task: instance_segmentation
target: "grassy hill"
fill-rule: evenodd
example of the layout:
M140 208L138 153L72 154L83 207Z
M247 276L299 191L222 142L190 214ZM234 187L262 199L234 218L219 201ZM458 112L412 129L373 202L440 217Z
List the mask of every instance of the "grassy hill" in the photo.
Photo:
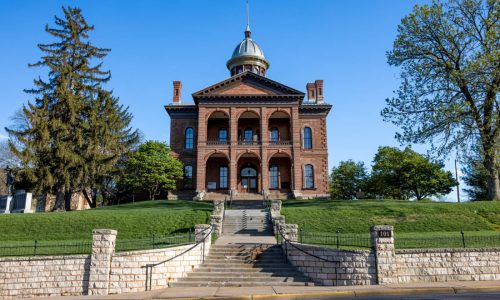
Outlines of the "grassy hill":
M334 232L338 230L349 233L368 233L370 225L395 225L395 232L405 233L416 232L456 232L461 230L468 231L500 231L500 202L479 202L455 203L420 202L381 200L333 201L328 200L292 200L283 202L282 214L286 217L286 223L298 224L304 230L320 232Z
M99 208L83 211L0 215L0 242L11 241L31 241L35 240L44 241L63 240L80 241L90 241L92 236L92 230L99 228L114 229L118 231L118 239L132 239L148 237L152 232L160 234L172 234L186 232L196 224L207 224L213 207L211 203L205 203L189 201L176 201L156 200Z

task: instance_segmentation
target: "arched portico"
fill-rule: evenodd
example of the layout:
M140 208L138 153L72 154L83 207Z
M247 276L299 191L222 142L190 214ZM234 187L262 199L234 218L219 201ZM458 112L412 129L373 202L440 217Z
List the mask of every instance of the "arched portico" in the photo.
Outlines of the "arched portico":
M293 187L293 181L292 162L290 156L286 153L277 153L272 155L268 162L268 174L269 182L268 184L270 192L274 191L278 192L287 193L292 191Z
M258 156L252 153L244 153L239 157L237 165L237 189L239 193L261 193L262 186L261 185L261 165L260 160Z
M230 171L229 160L225 154L220 152L211 154L206 160L205 175L205 190L208 191L224 192L228 192L230 185Z

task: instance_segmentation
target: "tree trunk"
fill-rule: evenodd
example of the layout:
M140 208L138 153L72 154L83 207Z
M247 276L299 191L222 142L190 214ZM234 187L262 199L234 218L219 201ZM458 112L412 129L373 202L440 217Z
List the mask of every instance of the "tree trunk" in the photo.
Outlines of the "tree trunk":
M65 194L64 189L60 188L56 193L56 199L54 204L53 211L59 211L64 210L65 198Z
M485 155L484 166L488 173L488 200L500 200L500 183L498 171L496 164L496 160L495 155L497 154L492 151L488 151Z
M72 193L71 191L67 191L65 194L64 201L64 206L66 211L71 211L71 205Z

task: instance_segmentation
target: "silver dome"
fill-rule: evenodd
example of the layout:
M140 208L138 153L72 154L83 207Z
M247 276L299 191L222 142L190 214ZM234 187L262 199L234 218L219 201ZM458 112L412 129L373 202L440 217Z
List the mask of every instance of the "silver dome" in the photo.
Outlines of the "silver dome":
M251 32L248 26L245 32L245 39L237 45L232 54L232 56L227 63L227 67L231 72L232 75L242 72L249 69L254 72L259 74L264 75L269 66L269 62L267 61L261 48L256 42L252 40L251 36Z
M237 45L233 52L232 57L233 58L241 56L256 56L260 58L265 60L265 57L263 52L259 45L250 38L246 38L238 45Z

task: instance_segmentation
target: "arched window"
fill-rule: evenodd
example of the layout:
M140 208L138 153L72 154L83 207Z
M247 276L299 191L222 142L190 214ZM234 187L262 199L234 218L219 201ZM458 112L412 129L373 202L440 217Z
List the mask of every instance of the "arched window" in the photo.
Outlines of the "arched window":
M309 189L314 188L314 170L312 165L309 164L304 166L304 188Z
M312 149L312 132L311 128L307 127L306 126L303 130L303 149Z
M193 149L194 145L194 132L193 128L189 127L185 130L185 149Z
M192 188L193 186L193 167L190 165L185 165L184 168L184 188Z
M251 144L253 140L253 132L252 128L246 128L244 131L244 136L243 138L245 143L247 144Z
M271 165L269 170L270 182L270 188L273 189L278 189L279 187L279 169L277 165Z
M219 142L226 143L227 143L228 135L228 133L226 128L220 128L219 131Z
M219 169L219 189L227 189L228 187L228 167L226 166L220 166Z
M279 132L278 128L274 127L272 129L271 127L270 136L270 141L275 143L279 141Z

